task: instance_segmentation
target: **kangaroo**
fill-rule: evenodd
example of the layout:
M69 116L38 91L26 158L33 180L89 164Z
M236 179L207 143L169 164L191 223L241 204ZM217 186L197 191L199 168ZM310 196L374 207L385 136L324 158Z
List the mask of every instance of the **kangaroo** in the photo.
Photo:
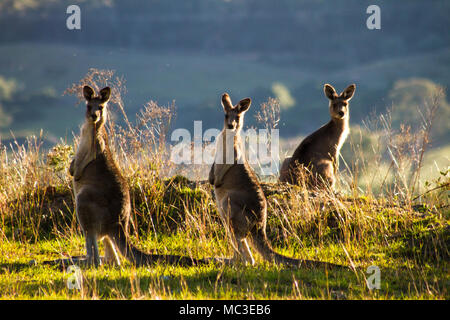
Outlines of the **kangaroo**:
M324 88L325 95L329 100L329 108L331 120L316 131L304 139L293 153L293 156L285 159L281 167L279 180L282 182L287 182L291 184L300 184L298 171L302 166L308 168L311 172L311 177L307 182L308 187L321 189L329 187L333 190L336 180L335 176L338 170L339 164L339 156L340 150L349 133L349 101L353 96L356 88L355 84L349 85L339 96L331 85L325 83Z
M105 250L104 262L120 265L119 253L137 265L148 264L159 261L174 264L192 265L208 261L206 260L196 260L186 257L171 255L156 255L144 253L130 243L127 234L131 206L128 186L117 165L110 150L105 124L107 120L107 105L112 91L108 86L100 90L99 95L95 96L94 90L88 86L84 86L83 95L87 102L84 124L81 129L79 145L74 158L70 165L69 172L73 177L73 184L77 216L85 236L86 243L87 257L76 257L60 260L60 264L85 261L89 265L97 266L102 262L99 253L97 241L103 239Z
M224 128L217 138L215 160L209 173L209 183L214 186L214 191L218 210L226 228L230 231L231 241L234 251L233 261L242 261L253 265L255 262L249 247L248 237L251 245L267 260L292 266L317 266L321 262L293 259L276 253L269 244L266 234L267 206L266 198L254 172L245 159L243 147L240 134L243 124L245 112L249 109L251 102L250 98L243 99L234 107L228 94L224 93L222 97L222 105L225 113Z

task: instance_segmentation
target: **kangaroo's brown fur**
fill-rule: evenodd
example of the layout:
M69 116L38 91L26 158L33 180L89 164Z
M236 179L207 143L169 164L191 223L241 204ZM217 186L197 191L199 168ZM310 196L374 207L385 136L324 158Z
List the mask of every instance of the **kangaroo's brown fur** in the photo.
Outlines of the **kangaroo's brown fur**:
M110 97L111 91L109 86L101 90L99 96L95 96L93 89L85 85L83 92L87 105L84 124L81 130L80 142L74 159L70 166L69 171L73 178L77 217L84 233L86 240L87 258L78 257L58 262L63 264L86 260L88 264L100 265L101 260L98 250L97 240L104 239L105 251L104 261L120 264L119 253L137 265L148 264L159 261L175 264L193 265L207 260L196 260L186 257L171 255L160 255L146 254L135 247L129 242L127 234L130 211L130 198L128 185L114 159L109 146L107 132L104 126L107 118L107 103Z
M281 167L279 180L282 182L287 182L291 184L300 184L299 177L299 170L303 167L309 169L311 173L310 178L307 182L308 186L314 188L334 188L336 180L336 175L339 165L339 156L340 150L349 132L349 100L352 98L356 88L355 84L349 85L339 96L331 85L325 83L324 88L324 92L329 101L329 107L331 118L329 122L310 135L306 137L296 149L291 157L286 158Z
M266 235L267 205L265 196L256 176L244 157L240 133L243 123L244 114L250 106L251 100L247 98L240 101L236 106L232 105L229 95L225 93L222 97L222 104L225 114L224 128L217 140L216 157L209 174L209 182L213 185L218 209L222 219L229 232L235 252L235 259L241 259L254 265L254 261L246 239L250 239L250 244L267 260L294 266L316 265L322 263L318 262L294 259L278 254L271 248Z

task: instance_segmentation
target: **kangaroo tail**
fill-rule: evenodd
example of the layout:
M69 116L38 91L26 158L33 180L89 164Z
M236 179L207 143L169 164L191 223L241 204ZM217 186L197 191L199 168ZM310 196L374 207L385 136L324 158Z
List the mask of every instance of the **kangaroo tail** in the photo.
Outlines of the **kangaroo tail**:
M192 266L196 265L207 264L211 261L217 261L213 258L197 259L185 256L173 255L169 255L149 254L142 251L129 242L128 238L121 227L118 239L116 239L116 243L119 250L121 254L125 257L131 262L139 266L144 265L148 265L158 263L164 263L173 265Z
M266 233L264 229L255 229L252 233L252 243L255 248L266 260L280 264L284 264L293 267L315 268L319 267L323 267L334 268L332 267L344 268L344 266L335 264L317 261L309 260L296 259L285 256L278 253L273 250L268 241Z

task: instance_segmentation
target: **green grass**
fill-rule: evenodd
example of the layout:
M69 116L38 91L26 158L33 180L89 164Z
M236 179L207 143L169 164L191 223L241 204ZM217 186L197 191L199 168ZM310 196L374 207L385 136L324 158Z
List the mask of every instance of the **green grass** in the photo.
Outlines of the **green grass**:
M22 233L10 234L0 242L0 296L4 299L448 299L448 277L449 212L445 210L436 211L426 205L412 209L369 197L328 199L332 201L324 204L323 199L303 198L296 187L292 189L265 183L264 188L269 201L268 235L277 252L293 257L323 261L349 266L354 265L356 269L294 269L265 262L257 255L257 264L253 266L238 264L231 266L212 263L204 266L186 267L160 264L136 268L125 261L121 267L102 265L98 269L82 267L83 284L81 290L69 289L66 284L72 273L50 266L43 266L41 262L67 256L85 254L84 241L78 226L73 230L70 224L59 224L50 229L43 223L37 227L38 238ZM132 242L144 251L191 256L195 258L215 257L231 257L232 252L214 207L209 187L203 184L192 189L192 182L178 177L162 183L165 203L161 203L159 214L168 214L167 208L172 207L171 215L179 217L174 224L158 223L154 213L145 211L134 220L139 229L133 231ZM369 290L365 281L370 275L365 270L373 264L381 269L381 289ZM187 195L186 202L193 203L190 216L184 211L177 197L180 191ZM59 193L44 192L51 203L71 191L63 188ZM64 208L59 211L74 223L70 204ZM156 231L148 231L150 214L156 223ZM37 216L48 210L43 206L33 213ZM139 203L141 194L135 191L135 203ZM5 231L12 224L7 220L3 225ZM321 206L321 210L312 213L313 206ZM201 215L210 217L205 222ZM299 202L300 211L293 202ZM36 264L29 264L32 259Z
M450 214L449 206L450 174L447 157L438 166L439 179L435 178L419 188L401 183L411 176L411 171L390 171L389 184L385 184L377 194L372 188L362 189L357 186L364 173L379 174L384 162L366 150L376 153L378 141L369 139L367 149L354 145L351 150L356 155L364 155L358 163L364 170L341 171L337 194L323 192L311 195L305 188L269 182L261 183L268 202L267 236L275 250L288 256L343 265L350 268L341 270L316 268L293 269L265 262L256 254L256 266L210 264L205 266L185 267L160 264L136 268L125 261L120 267L104 265L97 268L82 268L83 283L80 290L67 289L68 271L42 265L44 261L85 253L83 236L75 214L72 185L67 170L78 140L74 139L74 145L62 143L48 152L41 148L40 138L28 138L27 142L12 149L0 144L0 298L7 299L272 299L449 299L449 268ZM124 134L117 126L110 129L110 141L120 168L130 187L131 211L130 238L135 245L147 252L169 253L198 258L232 256L232 249L218 214L211 186L203 178L210 169L206 165L196 168L177 166L168 160L168 147L161 137L167 128L152 117L153 113L162 114L169 110L154 105L144 110L146 115L141 118L143 126L129 127ZM366 284L367 267L375 265L381 270L381 289L369 290ZM395 162L407 165L422 153L397 152ZM403 134L391 134L392 147L403 146L396 139ZM189 180L184 176L198 168L198 178ZM438 154L429 153L432 162L436 167ZM419 173L422 168L416 168L412 175ZM419 137L427 138L423 131Z
M43 240L36 243L26 243L14 241L1 243L0 278L0 291L2 299L168 299L448 299L448 262L418 264L412 259L405 259L397 254L404 244L401 240L393 241L387 246L382 243L355 243L346 248L353 262L358 265L358 271L344 270L295 270L259 261L255 266L235 265L237 266L209 265L189 268L163 265L136 268L126 263L122 267L102 266L97 269L92 268L82 269L83 283L81 290L67 288L67 281L71 274L53 267L38 265L43 260L60 258L55 249L72 254L84 253L83 239L78 236L67 240ZM183 253L190 250L195 241L183 241L186 235L178 233L172 236L160 236L158 241L151 239L141 240L140 247L150 248L167 247L159 252ZM301 256L347 264L348 258L340 246L335 244L308 247ZM366 268L370 265L377 265L381 270L381 290L369 290L365 284ZM199 251L211 252L210 241L196 244ZM35 259L39 263L35 266L26 266L30 259ZM277 250L292 256L292 250Z

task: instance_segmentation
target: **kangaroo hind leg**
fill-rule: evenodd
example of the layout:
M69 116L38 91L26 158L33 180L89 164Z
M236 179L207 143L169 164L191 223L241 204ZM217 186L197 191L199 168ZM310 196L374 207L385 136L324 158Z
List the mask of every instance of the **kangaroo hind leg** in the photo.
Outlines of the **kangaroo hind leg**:
M97 236L95 233L91 232L86 232L85 236L86 238L87 261L88 265L95 265L96 267L100 265L100 259L97 240Z
M106 236L103 240L105 252L104 261L107 263L113 264L119 266L121 265L120 258L116 249L117 248L115 243L111 238L107 237Z
M97 242L97 238L95 234L87 233L85 235L86 240L86 244L87 256L74 256L67 258L52 260L43 262L44 265L54 265L58 266L63 269L75 264L78 265L89 266L94 264L96 266L100 265L101 260L99 255Z
M245 263L249 263L250 265L254 265L255 263L254 259L250 250L247 240L245 238L237 241L238 247L239 252Z

